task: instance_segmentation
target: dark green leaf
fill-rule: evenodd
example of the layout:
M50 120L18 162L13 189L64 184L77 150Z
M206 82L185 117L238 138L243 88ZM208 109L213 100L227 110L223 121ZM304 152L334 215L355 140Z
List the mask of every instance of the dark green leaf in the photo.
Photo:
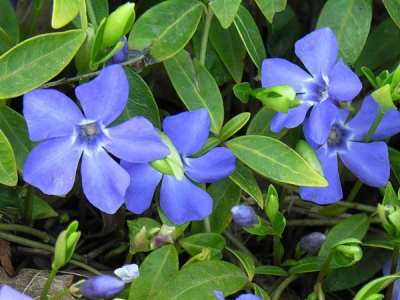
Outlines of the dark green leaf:
M211 257L220 257L222 251L225 247L225 240L220 234L214 233L198 233L200 234L195 234L185 238L179 240L179 244L192 256L199 254L205 247L211 251Z
M237 132L244 126L245 126L248 121L250 117L250 113L246 112L244 112L237 115L228 121L223 127L221 131L220 138L221 142L226 140L232 136Z
M264 107L257 112L251 121L248 127L246 134L249 135L264 135L274 137L278 136L276 134L271 132L270 129L270 122L276 113L272 110L268 108Z
M288 273L282 268L277 266L269 265L265 265L257 267L256 266L255 273L256 275L260 275L275 276L284 277L288 276Z
M248 277L248 281L252 281L255 274L255 263L252 257L245 253L241 251L236 250L229 248L226 249L233 254L239 261L241 265L245 271Z
M232 23L236 15L240 5L241 1L242 0L211 0L209 4L214 13L218 19L223 28L228 28Z
M18 43L20 34L18 21L14 9L11 4L11 1L7 0L2 0L0 3L0 54L4 52L10 48L17 43Z
M0 128L0 183L9 186L16 186L18 178L17 171L16 163L14 153L10 143L5 135Z
M271 24L272 22L275 14L284 10L286 6L286 0L256 0L256 2L258 6L264 15Z
M383 3L393 21L395 22L398 27L400 27L400 1L398 0L383 0Z

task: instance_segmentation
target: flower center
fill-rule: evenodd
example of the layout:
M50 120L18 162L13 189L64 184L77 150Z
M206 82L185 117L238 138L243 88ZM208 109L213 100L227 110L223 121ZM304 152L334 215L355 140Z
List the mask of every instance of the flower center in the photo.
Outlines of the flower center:
M322 86L324 87L319 87L318 90L318 94L321 100L321 101L325 101L328 97L329 95L327 86Z
M329 134L327 144L331 147L345 147L347 143L347 141L350 135L348 129L346 129L342 124L338 124L338 123L333 125Z
M92 122L90 123L79 125L80 133L80 137L81 137L88 140L92 140L96 138L101 132L101 130L96 122Z

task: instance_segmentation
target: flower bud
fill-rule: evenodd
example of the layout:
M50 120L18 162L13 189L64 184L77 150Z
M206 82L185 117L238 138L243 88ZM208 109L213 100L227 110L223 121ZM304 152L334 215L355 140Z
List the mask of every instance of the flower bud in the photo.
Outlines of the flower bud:
M240 205L235 205L231 210L232 216L235 223L244 227L250 227L256 224L258 221L257 215L255 213L254 209L250 206L243 204L238 204Z
M139 269L137 264L128 264L130 265L125 265L121 267L114 270L114 274L119 278L126 283L130 283L131 282L139 276Z
M110 298L120 293L124 289L125 283L121 280L113 276L107 275L99 275L90 278L83 283L80 289L82 296L93 300L106 298Z
M73 220L67 228L67 229L61 232L58 237L55 245L55 249L54 258L52 264L52 268L57 270L66 265L71 259L74 253L75 249L80 237L81 233L77 231L78 227L78 222Z
M158 248L166 244L173 244L176 237L176 228L173 226L169 226L165 224L163 224L159 232L153 238L151 242L151 248L153 249Z
M129 2L123 5L122 5L112 12L108 18L107 18L104 30L103 37L103 48L111 47L117 43L122 37L128 33L133 24L135 17L135 12L134 8L135 4Z
M126 37L124 35L120 40L124 43L122 47L118 50L118 52L113 55L109 62L111 64L117 64L125 62L128 58L129 51L128 48L128 42Z
M299 243L299 247L304 251L311 255L315 255L320 249L322 245L326 238L325 234L324 234L320 232L313 232L311 233L306 235L302 237Z
M284 113L288 111L289 108L297 106L300 102L296 98L296 93L294 89L290 86L284 85L275 86L268 88L264 88L256 89L251 92L251 95L262 102L265 106L275 111Z

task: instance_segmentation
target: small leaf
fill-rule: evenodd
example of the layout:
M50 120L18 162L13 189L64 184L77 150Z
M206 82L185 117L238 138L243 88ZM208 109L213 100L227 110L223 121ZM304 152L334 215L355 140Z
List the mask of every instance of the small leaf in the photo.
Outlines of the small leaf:
M0 54L6 51L18 42L20 37L20 33L19 26L15 11L11 4L11 1L7 0L2 0L0 3Z
M272 23L275 14L284 10L286 6L286 0L255 0L259 8L270 23Z
M231 140L226 143L236 157L257 173L268 178L281 182L302 186L327 186L326 180L320 175L298 154L292 149L285 144L276 139L263 136L243 136Z
M356 295L355 294L354 300L360 300L371 299L368 297L371 297L378 293L385 288L391 284L391 283L400 278L400 277L399 273L395 275L391 275L378 278L368 283L360 289Z
M255 272L256 275L260 275L275 276L284 277L288 276L288 273L282 268L277 266L269 265L262 265L264 266L260 266L256 267Z
M235 18L234 23L249 55L253 62L257 67L260 71L262 62L266 57L266 52L263 43L261 35L257 26L252 16L248 10L244 6L240 6L237 16Z
M199 23L204 10L204 6L200 1L194 0L168 0L154 6L145 12L137 21L134 25L129 37L129 48L133 50L145 51L149 51L150 55L157 61L162 61L172 57L185 47L195 32Z
M59 216L58 215L58 214L52 207L52 206L43 199L35 195L33 196L32 207L32 219L35 220L39 220L46 219Z
M383 0L383 3L390 16L399 28L400 26L400 1L398 0Z
M51 24L53 28L58 29L66 25L72 21L78 14L80 9L81 0L54 0L53 5L52 19Z
M274 137L277 137L277 134L271 132L270 127L270 122L276 113L270 109L266 107L263 107L257 112L251 121L248 127L246 134L249 135L262 135Z
M0 183L9 186L16 186L18 178L15 158L13 150L7 138L0 128Z
M202 252L203 248L208 248L211 252L211 257L220 257L222 251L225 247L225 240L220 234L214 233L198 233L200 234L195 234L180 240L179 243L189 254L189 255L194 256Z
M85 39L85 33L81 30L73 30L69 31L59 32L39 35L24 41L8 51L0 57L0 99L5 99L19 96L40 86L60 73L71 61L79 49Z
M211 0L209 4L214 13L218 19L223 28L228 28L232 23L236 15L240 5L241 1L242 0Z
M238 259L241 264L243 268L246 272L249 281L252 281L255 274L255 263L252 257L245 253L240 251L229 248L226 249L231 253Z
M237 132L244 126L245 126L248 121L250 117L250 113L246 112L244 112L237 115L228 121L223 127L221 131L220 138L221 142L226 140L232 136Z

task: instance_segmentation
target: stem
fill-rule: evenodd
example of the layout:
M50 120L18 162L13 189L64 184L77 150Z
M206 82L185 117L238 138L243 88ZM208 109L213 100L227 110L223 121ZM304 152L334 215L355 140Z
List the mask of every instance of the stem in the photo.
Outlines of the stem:
M375 118L374 121L369 129L365 138L364 139L365 142L370 142L372 138L384 115L384 114L380 109L379 112Z
M33 189L32 187L28 187L27 193L24 199L24 218L27 225L32 225L33 220L32 219L33 201Z
M247 247L230 232L229 231L225 231L224 234L227 239L240 250L244 252L252 258L256 264L257 265L261 265L261 264L258 260L247 248Z
M50 297L49 296L49 300L56 300L63 299L63 297L69 295L70 293L69 289L65 288L67 289L62 289L64 290L59 291L54 295Z
M203 220L205 231L205 232L209 232L207 233L211 232L211 228L210 221L209 217L208 217Z
M40 300L47 300L48 298L48 294L50 290L51 286L52 283L55 278L58 271L58 269L52 269L47 280L46 281L44 288L43 288L40 296Z
M333 250L331 250L331 251L327 257L326 258L319 272L316 282L314 286L314 291L317 296L318 294L318 299L321 300L325 300L325 297L322 288L323 281L327 274L330 268L331 261L333 257Z
M303 227L312 226L331 226L335 225L344 219L342 218L334 218L332 219L325 219L321 220L315 219L296 219L288 220L286 226L305 226ZM373 218L369 220L371 224L379 224L381 223L379 218Z
M348 202L353 202L358 193L362 186L363 185L361 181L357 180L348 196L345 201L345 202L350 203ZM375 208L373 212L376 212L376 210Z
M204 67L206 60L206 56L207 50L208 40L213 13L210 8L209 10L208 8L206 16L201 42L200 55L200 62Z
M45 242L55 241L54 240L54 238L48 234L31 227L26 226L17 224L0 224L0 231L10 231L21 232L32 235L32 236L36 237Z
M32 16L29 24L28 29L26 33L26 37L27 37L31 36L36 27L37 22L42 8L43 6L43 0L34 0L34 2L32 12Z
M280 265L281 261L279 253L279 241L280 243L279 237L275 236L273 236L273 261L275 265Z
M81 27L85 33L86 32L87 32L88 27L87 12L86 6L86 2L85 0L81 0L80 9L80 13Z
M90 21L94 28L94 30L96 30L98 26L98 25L95 13L93 8L92 1L90 0L86 0L86 5L87 11Z
M299 275L293 274L282 281L275 291L273 295L272 300L278 300L280 299L283 292L289 285L299 277Z
M42 88L45 88L52 87L60 85L73 83L81 80L91 78L99 74L100 74L101 71L97 71L93 72L79 75L74 77L66 78L51 82L45 83L47 84L42 85ZM135 63L143 59L145 57L142 55L127 61L120 64L122 66L127 66Z

